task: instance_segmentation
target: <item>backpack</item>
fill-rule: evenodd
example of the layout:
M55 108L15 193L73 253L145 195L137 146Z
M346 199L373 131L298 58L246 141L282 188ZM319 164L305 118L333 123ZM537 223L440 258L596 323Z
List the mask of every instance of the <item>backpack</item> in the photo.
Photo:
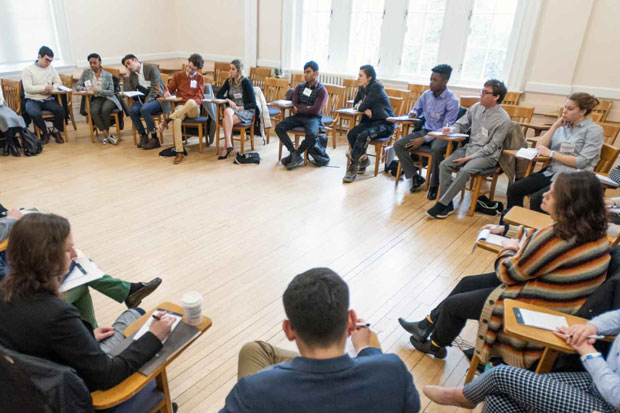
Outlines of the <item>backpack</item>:
M326 135L318 135L314 146L308 149L308 153L309 159L311 163L318 167L325 166L330 162L330 158L326 151L328 139Z
M175 157L177 154L175 147L173 146L160 151L159 156L164 157ZM187 152L184 148L183 153L183 155L187 156Z
M25 156L34 156L39 154L43 151L43 146L40 140L36 136L33 132L26 128L23 128L20 130L21 142L23 150Z

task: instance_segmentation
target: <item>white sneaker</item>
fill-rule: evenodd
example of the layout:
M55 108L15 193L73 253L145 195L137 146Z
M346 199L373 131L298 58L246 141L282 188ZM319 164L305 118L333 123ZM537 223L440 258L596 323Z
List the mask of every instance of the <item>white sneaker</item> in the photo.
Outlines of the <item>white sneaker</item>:
M107 143L114 144L112 145L116 145L119 143L119 139L115 135L111 134L107 137Z

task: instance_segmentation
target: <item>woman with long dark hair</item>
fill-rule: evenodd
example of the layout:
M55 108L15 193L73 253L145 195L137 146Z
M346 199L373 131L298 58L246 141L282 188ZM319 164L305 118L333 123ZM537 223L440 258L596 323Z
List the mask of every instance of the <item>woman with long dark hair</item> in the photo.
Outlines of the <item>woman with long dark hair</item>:
M542 208L551 215L556 224L535 230L529 228L506 226L486 226L491 232L509 237L495 262L495 272L479 275L464 277L446 298L423 320L416 322L408 322L399 318L400 325L412 335L410 341L417 350L443 359L446 355L446 349L460 333L468 319L480 320L475 352L484 364L492 357L501 357L506 363L519 367L528 368L541 357L543 348L534 344L510 337L503 333L503 299L525 300L529 303L570 314L576 313L586 300L605 280L610 259L608 242L606 234L607 224L602 185L592 172L560 173L543 197Z

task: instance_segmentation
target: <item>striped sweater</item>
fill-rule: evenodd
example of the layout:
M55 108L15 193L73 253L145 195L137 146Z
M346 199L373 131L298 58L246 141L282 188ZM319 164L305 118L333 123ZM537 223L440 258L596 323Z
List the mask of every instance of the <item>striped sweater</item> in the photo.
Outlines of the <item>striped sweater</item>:
M574 239L566 241L555 236L553 226L536 230L520 227L517 232L518 239L524 238L519 249L506 246L499 254L495 263L495 268L498 279L503 283L488 296L481 315L476 344L476 352L483 363L487 363L490 357L501 357L508 364L527 369L541 357L543 348L528 342L508 336L503 331L503 299L514 299L570 314L576 313L586 300L605 280L610 259L608 241L606 236L596 241L580 244Z

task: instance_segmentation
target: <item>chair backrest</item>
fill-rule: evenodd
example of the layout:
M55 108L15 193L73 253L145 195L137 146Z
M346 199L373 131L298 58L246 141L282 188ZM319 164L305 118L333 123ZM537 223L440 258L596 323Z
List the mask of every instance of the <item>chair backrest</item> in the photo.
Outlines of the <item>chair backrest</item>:
M107 72L108 72L113 75L112 76L116 77L120 79L121 77L121 70L117 68L102 66L102 69Z
M343 101L345 94L346 87L337 85L326 84L323 86L327 89L328 96L323 112L324 115L332 117L335 117L335 111L343 107Z
M599 100L599 104L594 108L592 112L595 113L601 113L602 117L599 121L604 122L605 122L610 111L613 105L613 101L611 100Z
M285 98L286 93L289 87L289 83L288 79L280 79L271 77L267 77L265 80L265 87L264 92L266 101L271 102Z
M395 115L398 116L405 114L404 111L407 109L406 106L410 97L410 91L408 90L396 89L386 88L384 89L388 97L398 97L403 99L398 112L395 111Z
M1 84L3 93L7 106L17 113L17 114L21 114L21 101L22 85L21 81L8 79L2 79Z
M304 77L303 73L292 73L291 76L291 88L294 89L299 85L299 84L304 82Z
M230 63L228 62L215 62L214 65L214 77L215 85L218 86L222 86L225 80L228 76L228 73L225 77L221 78L221 72L226 72L227 74L230 68ZM219 83L220 81L221 79L221 83Z
M460 106L467 108L471 107L474 104L480 101L480 96L474 95L470 96L461 96L460 99Z
M265 79L272 75L272 69L265 67L251 67L250 70L249 78L255 87L259 87L260 89L264 91L265 85Z
M521 92L507 92L503 100L502 104L509 105L518 105L519 103L520 98L522 94Z
M357 94L359 85L358 84L357 79L347 78L343 78L343 85L345 88L345 95L343 99L343 107L353 106L347 103L350 100L354 100Z
M160 73L160 78L161 76L162 81L166 87L167 87L171 77L172 76L166 73Z
M620 152L620 149L608 144L604 143L601 152L600 159L598 163L594 169L594 172L606 174L610 171L614 164Z
M534 107L527 107L505 104L501 104L502 108L508 113L511 119L516 122L530 123L534 112Z
M229 71L221 71L219 72L218 72L215 83L216 83L216 86L222 87L229 75Z
M595 122L601 122L603 121L604 113L602 112L594 112L594 111L588 116Z
M397 114L401 113L403 106L405 102L405 98L401 97L393 96L388 96L390 103L391 106L395 114Z
M596 122L599 126L603 127L604 133L604 142L610 145L614 145L615 140L620 132L620 124L616 123Z

